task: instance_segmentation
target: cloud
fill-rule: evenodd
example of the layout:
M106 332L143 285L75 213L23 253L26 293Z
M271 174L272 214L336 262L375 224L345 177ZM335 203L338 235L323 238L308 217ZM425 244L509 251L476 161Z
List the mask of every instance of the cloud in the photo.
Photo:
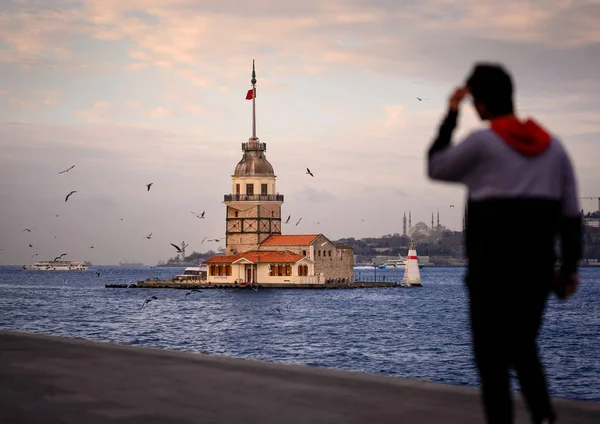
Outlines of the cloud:
M299 200L304 201L308 203L319 203L331 201L336 198L333 194L328 192L325 190L320 190L310 187L305 186L301 191L295 193L295 197Z
M111 121L110 114L110 103L106 101L98 101L93 104L91 108L84 110L79 111L78 114L85 122L92 123L103 123Z
M148 112L148 116L153 119L168 118L172 116L172 112L168 109L158 106L160 107L155 108Z

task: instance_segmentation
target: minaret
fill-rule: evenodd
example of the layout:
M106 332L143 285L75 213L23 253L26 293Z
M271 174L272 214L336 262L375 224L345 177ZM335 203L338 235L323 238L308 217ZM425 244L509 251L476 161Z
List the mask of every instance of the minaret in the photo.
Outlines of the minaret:
M411 213L409 210L409 225L408 223L409 231L412 227L411 214Z
M253 59L253 65L251 82L252 86L245 99L252 100L252 135L248 142L242 144L243 157L236 167L232 179L232 192L224 196L224 202L227 208L226 217L226 254L230 255L255 250L270 234L281 234L281 206L285 197L276 192L276 177L272 166L265 157L266 143L261 143L256 134L256 73Z
M437 229L439 232L440 228L440 222L439 209L437 212Z
M407 219L406 214L404 211L403 222L403 236L407 236Z
M432 212L431 225L431 230L434 231L434 215Z

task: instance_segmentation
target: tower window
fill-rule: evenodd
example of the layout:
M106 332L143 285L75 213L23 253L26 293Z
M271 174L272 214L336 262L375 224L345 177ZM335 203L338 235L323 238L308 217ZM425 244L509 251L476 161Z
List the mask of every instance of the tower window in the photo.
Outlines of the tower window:
M246 194L252 196L250 195L254 195L254 184L246 184Z
M267 184L261 184L261 195L267 195Z
M236 184L236 194L238 194L239 196L240 192L240 184Z
M239 213L238 211L235 211L235 217L238 217Z

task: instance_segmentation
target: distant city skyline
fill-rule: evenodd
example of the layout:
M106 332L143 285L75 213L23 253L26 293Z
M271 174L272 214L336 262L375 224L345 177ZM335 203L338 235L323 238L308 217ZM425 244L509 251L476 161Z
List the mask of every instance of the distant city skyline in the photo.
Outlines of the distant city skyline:
M277 190L286 197L281 214L303 219L299 227L284 226L283 233L324 233L331 239L403 233L403 212L412 211L412 223L428 222L439 209L441 225L460 232L466 191L459 187L429 182L425 172L425 152L445 111L449 91L462 82L476 60L502 61L515 77L517 112L535 118L563 141L575 165L581 196L600 196L600 144L600 75L600 30L594 17L600 13L598 1L583 1L577 5L548 0L497 3L457 0L286 2L271 0L241 3L188 0L13 0L0 5L0 264L27 264L36 252L40 261L67 252L67 259L114 265L125 258L151 264L177 255L170 243L189 242L188 253L225 245L200 241L225 236L224 194L231 193L231 175L242 154L239 146L251 136L251 102L245 99L255 58L257 78L257 133L277 176ZM466 103L460 119L459 138L482 125ZM584 211L596 211L596 200L580 200ZM204 210L207 217L198 219L190 213ZM78 191L65 203L65 196L72 190ZM316 177L304 174L308 166Z

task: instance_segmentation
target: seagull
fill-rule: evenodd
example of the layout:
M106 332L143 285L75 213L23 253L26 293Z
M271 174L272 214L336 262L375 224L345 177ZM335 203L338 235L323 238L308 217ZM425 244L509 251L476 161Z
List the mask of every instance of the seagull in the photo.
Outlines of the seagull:
M155 296L153 296L150 298L145 300L142 306L143 307L148 303L154 300L155 300L159 299Z
M94 247L94 245L92 245L88 248L93 249Z
M454 205L450 205L450 208L454 208L455 206Z
M418 101L426 100L429 98L425 98L415 97L419 100Z
M59 218L59 214L56 214L55 217L58 218Z
M22 231L24 232L31 232L31 230L27 228Z
M185 295L187 299L187 295L188 296L195 292L201 292L201 290L197 289L192 289L189 293L188 291Z
M147 189L147 191L150 191L150 189L153 184L154 183L150 183L146 185Z
M288 215L288 217L285 222L285 224L289 223L291 216L292 215Z
M64 256L68 255L66 254L68 253L64 253L60 255L55 258L54 258L53 262L55 262L60 259Z
M30 260L31 260L35 257L39 255L40 254L36 253L35 254L31 256ZM2 250L1 248L0 250Z
M311 172L309 168L306 168L307 170L306 174L311 175L309 176L314 177L313 173Z
M210 242L211 241L218 242L223 239L210 239L206 241L208 241Z
M144 237L144 238L151 239L151 237L153 233L151 232L149 235Z
M198 218L200 219L204 219L205 211L203 211L202 214L199 215L194 212L190 212Z
M74 165L69 168L58 173L61 174L68 172L76 166Z
M181 248L173 243L169 243L177 250L177 253L181 253L184 251Z
M296 226L298 226L300 223L302 219L302 216L297 222L295 225Z
M97 272L95 273L97 277L100 277L100 272Z
M34 246L31 244L29 244L29 247L32 248Z
M68 201L69 197L75 193L77 193L77 191L72 191L66 196L65 201L66 202Z
M202 241L201 240L201 244L202 244L206 241L207 237L204 237Z

